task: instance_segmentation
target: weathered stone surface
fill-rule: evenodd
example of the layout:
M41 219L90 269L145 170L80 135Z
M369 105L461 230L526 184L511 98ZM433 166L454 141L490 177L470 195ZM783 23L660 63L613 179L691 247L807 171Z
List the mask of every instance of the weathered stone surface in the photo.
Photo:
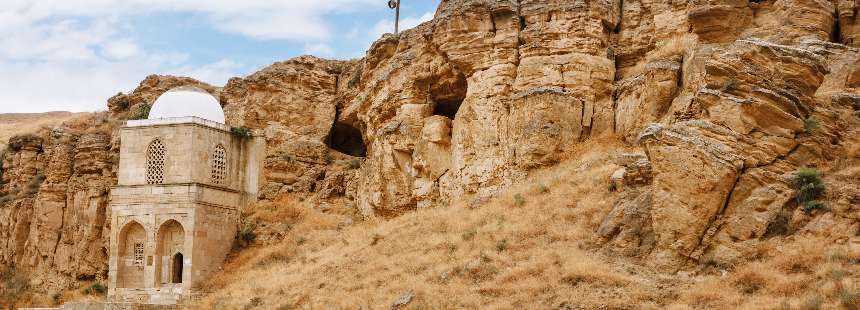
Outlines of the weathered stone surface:
M858 11L860 11L860 3L850 0L835 0L838 15L839 35L839 42L843 44L855 47L860 46L860 16L858 16Z
M615 132L623 136L628 142L634 142L639 133L649 124L655 122L660 122L667 113L675 97L681 90L681 63L676 59L667 59L647 64L643 69L644 72L619 82L616 91L615 114Z
M171 89L182 86L193 86L204 90L212 94L217 97L220 90L210 85L191 78L185 77L151 75L146 77L134 91L129 94L120 93L108 99L107 106L110 112L117 117L122 117L121 113L135 110L140 104L152 105L157 98L165 92Z
M624 193L599 227L597 233L604 241L612 245L612 249L628 256L645 255L651 252L655 244L655 238L651 216L651 191L629 191Z
M392 216L458 199L480 201L498 193L535 171L564 160L580 141L613 134L630 143L642 142L648 160L631 160L617 177L625 184L621 199L598 232L614 249L630 255L653 255L658 263L673 266L705 259L727 262L746 256L788 213L793 230L823 235L838 235L826 225L851 231L857 198L849 185L833 189L834 213L826 216L806 215L795 207L789 180L792 171L801 165L826 166L844 156L860 103L858 36L856 1L788 0L617 1L443 0L433 20L396 35L386 35L371 46L363 59L334 62L306 56L274 64L245 78L233 78L222 90L185 77L150 76L132 94L115 96L107 101L114 122L173 87L192 84L219 96L230 126L253 128L267 140L259 197L272 200L289 193L307 196L314 202L352 204L366 216ZM16 264L33 274L34 283L60 284L103 276L105 239L109 230L106 189L114 184L118 141L114 132L67 126L66 130L14 138L4 159L0 193L14 198L0 203L0 264ZM36 193L18 194L41 173L46 179ZM807 133L806 124L814 118L821 128ZM850 174L836 181L849 184Z

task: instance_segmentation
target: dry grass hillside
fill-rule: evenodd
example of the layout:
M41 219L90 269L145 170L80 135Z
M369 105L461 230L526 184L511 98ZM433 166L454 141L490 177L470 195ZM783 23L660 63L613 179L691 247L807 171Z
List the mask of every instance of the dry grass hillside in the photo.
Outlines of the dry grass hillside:
M858 308L860 300L860 258L847 247L807 236L774 237L764 242L760 255L742 266L697 266L675 273L657 271L642 260L613 255L600 247L595 231L620 194L610 190L608 178L617 167L612 160L617 154L631 150L612 139L594 139L581 145L568 160L553 168L537 173L526 182L489 201L469 201L408 213L394 219L359 221L355 213L336 208L321 209L296 198L255 206L246 215L241 240L250 244L236 250L222 271L201 289L211 292L193 307L200 309L380 309L701 309L705 308L780 309ZM407 304L401 307L393 305L400 299Z
M77 113L57 111L58 112L32 113L0 113L0 148L6 145L10 137L20 134L36 132L41 128L54 126L62 123L66 121L89 113Z

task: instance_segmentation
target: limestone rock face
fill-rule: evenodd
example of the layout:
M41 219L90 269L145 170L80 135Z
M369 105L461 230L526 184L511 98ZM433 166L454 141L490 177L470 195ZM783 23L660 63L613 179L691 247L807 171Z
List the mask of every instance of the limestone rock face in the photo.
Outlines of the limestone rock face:
M263 174L262 198L273 199L280 194L292 192L314 193L318 182L326 178L326 166L334 160L329 150L338 104L338 89L347 80L340 75L354 65L350 62L325 60L309 56L305 56L283 62L276 63L244 78L232 78L221 91L221 101L224 106L227 124L231 126L252 128L266 137L266 157Z
M856 47L860 46L860 16L858 16L860 9L860 3L850 0L840 0L836 1L832 1L836 4L838 16L838 22L840 32L838 38L840 43L851 46Z
M11 147L3 158L4 176L0 190L7 198L0 205L0 234L4 240L0 246L0 264L16 266L20 271L30 275L31 284L55 289L69 286L76 280L104 278L107 271L106 261L108 240L105 233L109 228L106 221L109 189L115 182L115 171L118 154L114 143L112 126L99 117L72 121L50 131L46 130L34 135L11 138Z
M316 205L337 203L355 207L364 217L389 217L458 200L490 198L534 172L569 158L581 141L597 138L619 139L640 147L647 156L626 162L613 179L624 184L620 198L596 233L613 251L639 257L671 269L706 260L727 263L752 255L759 239L798 232L843 238L858 231L856 185L846 185L857 176L834 174L829 181L839 184L826 194L833 213L808 215L798 207L790 179L800 166L828 167L849 154L860 112L860 51L858 45L857 1L847 0L670 0L664 1L442 0L433 20L396 35L386 34L373 44L362 59L337 61L305 56L277 63L219 88L185 77L148 76L134 92L110 97L108 121L94 119L12 139L4 156L0 198L0 264L19 266L33 275L34 282L63 286L79 279L101 278L106 268L107 190L114 182L118 140L114 131L120 120L169 89L187 84L203 88L220 99L229 126L250 128L267 141L258 199L275 200L284 195L299 195Z
M121 117L120 113L129 111L133 111L138 108L141 104L152 105L159 96L171 89L182 86L193 86L205 90L218 97L219 89L200 81L186 77L151 75L146 77L132 93L128 94L119 93L108 99L107 106L110 112L116 117Z

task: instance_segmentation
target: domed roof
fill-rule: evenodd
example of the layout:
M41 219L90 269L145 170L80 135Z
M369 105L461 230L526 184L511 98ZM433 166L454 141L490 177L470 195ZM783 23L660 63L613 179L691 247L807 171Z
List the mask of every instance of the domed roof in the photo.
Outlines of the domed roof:
M155 119L181 117L196 117L224 124L225 118L223 110L220 104L216 98L207 92L197 87L185 86L181 86L170 90L161 95L152 106L149 115L148 119Z

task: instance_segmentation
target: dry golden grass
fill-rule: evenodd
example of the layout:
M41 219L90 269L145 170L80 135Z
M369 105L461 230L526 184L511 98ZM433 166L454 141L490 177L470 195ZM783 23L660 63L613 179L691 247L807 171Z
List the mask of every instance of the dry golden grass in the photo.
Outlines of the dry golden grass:
M275 204L258 206L246 215L266 236L282 235L241 251L229 260L224 270L201 288L210 293L191 308L204 309L387 309L402 293L413 289L415 296L406 309L665 309L798 309L815 306L836 307L851 300L859 287L856 258L836 254L841 248L814 238L776 238L764 241L762 259L731 269L696 273L663 274L647 267L647 262L610 255L601 250L594 233L618 195L607 190L607 178L618 167L611 162L615 154L629 149L609 138L585 143L566 161L551 169L533 174L523 186L512 188L487 203L473 208L461 203L413 212L393 219L360 221L350 210L332 209L322 212L291 196Z
M89 113L52 112L45 113L19 113L0 114L0 146L5 145L10 137L20 134L35 132L44 127L51 127L72 119Z
M683 56L692 54L694 48L697 46L698 38L695 34L686 33L681 35L675 36L667 40L657 43L657 47L646 54L644 58L638 62L635 66L624 70L623 76L628 77L632 77L644 72L647 66L652 63L659 60L671 58L677 56Z

